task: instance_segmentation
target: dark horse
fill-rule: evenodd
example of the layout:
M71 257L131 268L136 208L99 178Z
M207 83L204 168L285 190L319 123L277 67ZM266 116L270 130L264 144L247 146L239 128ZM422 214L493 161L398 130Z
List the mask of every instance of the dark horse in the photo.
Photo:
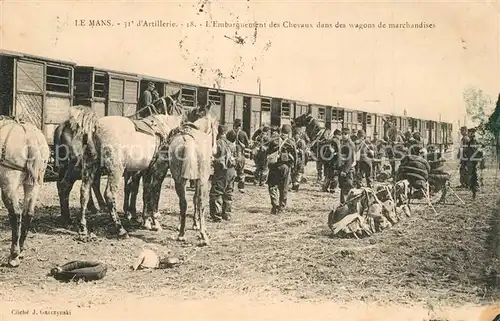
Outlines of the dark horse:
M318 120L313 117L310 108L308 112L294 119L293 124L296 127L305 127L305 132L310 142L309 146L312 153L315 155L318 162L325 167L325 175L327 178L325 183L323 186L323 191L327 191L335 173L338 164L340 147L333 135L333 131L322 127Z
M96 113L90 107L78 105L70 108L70 117L55 129L53 150L55 165L58 172L58 178L57 185L61 211L61 223L65 225L70 223L69 202L69 195L76 180L81 179L81 160L84 150L83 146L89 142L93 133L97 127L99 119ZM98 205L102 208L105 203L99 187L100 181L100 177L96 176L92 188L97 199ZM98 212L91 195L88 206L88 210L94 213Z
M94 133L99 125L99 118L92 108L79 105L70 108L70 117L56 128L54 135L54 143L53 150L56 168L58 171L58 180L57 185L61 210L61 215L60 219L62 224L66 225L70 223L69 202L69 195L75 182L81 178L81 162L85 146L94 144L92 138ZM155 101L152 105L146 106L129 118L137 118L137 115L148 112L151 114L156 113L175 113L174 109L177 104L178 94L171 97L163 97ZM136 207L135 202L141 177L138 175L134 176L128 175L125 178L125 193L124 208L127 212ZM105 207L105 201L100 191L100 178L101 174L99 171L94 178L92 189L97 199L98 204L101 209ZM92 197L91 192L87 209L94 213L98 212Z

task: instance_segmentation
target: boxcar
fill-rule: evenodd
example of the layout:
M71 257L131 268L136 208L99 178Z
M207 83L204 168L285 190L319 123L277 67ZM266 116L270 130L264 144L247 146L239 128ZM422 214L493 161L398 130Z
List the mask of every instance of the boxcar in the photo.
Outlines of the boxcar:
M139 93L140 75L132 74L87 66L77 66L75 69L75 104L79 104L92 107L100 117L107 116L128 116L134 114L137 108Z
M73 103L73 84L75 63L51 59L8 51L0 51L0 85L2 89L0 96L1 114L16 116L20 119L32 123L44 132L49 145L53 145L53 137L55 128L69 117L69 110Z

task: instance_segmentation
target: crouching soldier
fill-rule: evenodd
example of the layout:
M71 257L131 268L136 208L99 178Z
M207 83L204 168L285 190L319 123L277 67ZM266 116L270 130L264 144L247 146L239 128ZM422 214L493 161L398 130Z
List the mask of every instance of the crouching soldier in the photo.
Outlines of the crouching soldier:
M302 175L303 175L305 171L306 161L306 156L307 158L306 152L307 148L306 143L302 136L300 132L296 132L294 135L294 142L296 147L297 157L296 166L292 170L291 174L292 186L292 191L298 191L302 179Z
M231 218L231 211L232 197L234 188L234 184L237 173L235 167L235 159L236 149L234 143L231 143L226 137L227 128L220 124L218 131L218 137L216 142L217 150L213 163L214 167L214 173L211 182L211 189L209 194L210 202L210 215L213 221L230 220Z
M269 173L267 182L272 206L271 214L277 214L283 212L287 204L287 194L291 176L291 171L294 167L297 159L297 153L295 144L291 136L290 138L292 127L286 124L282 126L280 135L273 137L269 145L268 154Z
M356 166L355 155L355 147L354 143L351 139L349 129L343 127L342 132L341 147L339 161L339 186L341 191L340 196L340 201L342 205L345 201L346 197L349 192L353 187L354 182L355 164Z

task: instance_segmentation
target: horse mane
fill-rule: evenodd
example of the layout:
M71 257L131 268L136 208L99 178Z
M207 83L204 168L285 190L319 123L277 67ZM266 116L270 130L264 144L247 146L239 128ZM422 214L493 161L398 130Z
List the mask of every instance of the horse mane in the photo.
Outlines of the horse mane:
M98 124L99 118L92 108L86 106L78 105L70 108L70 116L67 121L71 131L75 137L76 136L86 134L94 132Z
M5 115L0 115L0 122L4 123L5 122L9 123L13 122L20 123L24 123L24 121L23 121L16 116L12 115L13 116Z

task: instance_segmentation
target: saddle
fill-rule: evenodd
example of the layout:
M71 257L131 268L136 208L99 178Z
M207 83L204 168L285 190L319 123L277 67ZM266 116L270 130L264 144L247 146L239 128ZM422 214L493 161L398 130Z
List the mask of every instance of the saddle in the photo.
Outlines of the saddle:
M137 119L132 119L130 120L134 123L135 129L138 132L144 133L153 136L160 136L158 137L163 138L167 135L166 130L163 125L159 122L153 117L145 117L147 118Z

